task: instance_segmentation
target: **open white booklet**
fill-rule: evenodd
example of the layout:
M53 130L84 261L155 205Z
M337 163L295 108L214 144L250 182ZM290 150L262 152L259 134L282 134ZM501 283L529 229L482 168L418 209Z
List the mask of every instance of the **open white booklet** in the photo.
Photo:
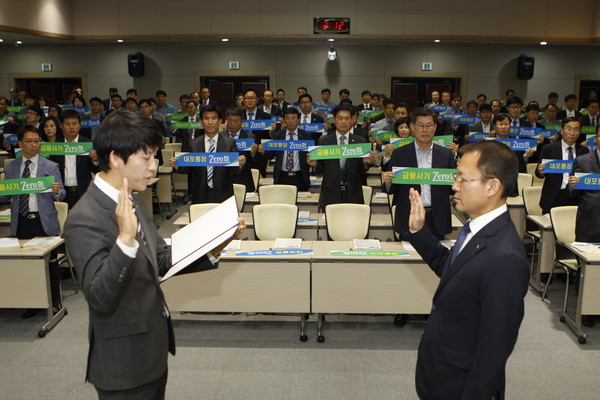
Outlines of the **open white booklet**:
M238 217L238 213L236 201L234 195L221 204L173 234L171 238L171 248L172 266L161 280L161 283L168 279L207 253L233 236L239 224Z

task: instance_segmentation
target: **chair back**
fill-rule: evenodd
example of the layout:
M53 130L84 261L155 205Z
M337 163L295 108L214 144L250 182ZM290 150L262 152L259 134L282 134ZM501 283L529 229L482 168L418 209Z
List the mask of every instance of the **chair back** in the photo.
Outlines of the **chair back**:
M542 190L542 186L531 186L523 188L522 193L525 209L527 215L542 215L542 209L539 205Z
M550 215L555 236L557 240L563 243L571 243L575 241L575 235L576 217L578 206L562 206L560 207L555 207L550 210Z
M544 180L544 178L540 178L535 175L535 171L537 167L537 163L529 163L527 164L526 165L526 169L527 173L531 175L533 180L532 186L543 186Z
M531 174L523 173L519 173L518 176L518 193L522 195L523 188L532 186L533 180L532 176Z
M219 203L201 203L199 204L194 204L190 205L189 210L189 216L190 222L192 222L205 214L217 206L221 204Z
M174 152L172 150L168 150L164 148L162 149L160 149L162 156L163 161L163 165L168 166L169 166L169 162L170 158L174 156Z
M241 213L244 206L246 193L246 186L243 184L237 184L233 184L234 193L236 200L238 211L239 212Z
M326 206L325 211L327 231L330 238L336 241L347 241L355 239L363 239L367 237L370 223L371 209L369 205L361 204L342 203L340 204L331 204Z
M174 153L177 152L181 152L182 143L167 143L164 145L164 149L167 150L173 151Z
M258 191L259 195L260 204L288 204L295 205L297 198L297 187L293 185L273 184L275 185L268 185L259 187Z
M255 236L257 240L274 240L277 238L293 238L295 235L298 216L298 206L287 204L260 204L254 206L252 210Z
M258 169L252 168L251 171L251 173L255 189L255 193L257 191L259 187L260 177L260 172Z
M63 236L64 226L65 223L68 215L68 204L65 202L54 201L54 205L57 211L57 215L60 229L60 233L58 234L62 237Z
M373 188L370 186L364 186L363 184L362 188L364 203L364 204L368 205L372 205L371 204L373 193Z

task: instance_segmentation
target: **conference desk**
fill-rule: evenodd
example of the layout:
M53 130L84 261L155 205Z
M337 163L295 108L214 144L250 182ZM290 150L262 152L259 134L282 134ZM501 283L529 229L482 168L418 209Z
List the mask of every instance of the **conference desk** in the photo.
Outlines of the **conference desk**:
M408 255L392 256L351 256L331 253L350 250L351 242L321 241L313 243L312 270L312 312L319 314L318 322L318 342L325 341L322 332L323 319L322 314L327 313L362 314L429 314L433 296L440 280L415 251L408 251ZM380 244L383 251L405 251L401 242L384 242Z
M297 197L297 204L300 211L309 211L311 214L319 212L319 193L310 193L310 195L305 197ZM389 205L387 195L384 195L380 197L374 194L372 199L371 206L372 213L376 213L389 214ZM244 211L251 212L253 205L260 204L259 193L247 193L244 205Z
M246 312L269 313L287 313L300 314L301 329L300 338L303 342L307 339L304 333L304 314L310 314L310 253L295 255L243 255L239 253L272 249L274 241L241 241L240 251L227 250L222 255L217 269L173 277L161 285L167 303L171 311L178 312ZM303 240L302 249L311 250L313 242Z
M0 293L0 308L9 308L46 309L47 320L39 330L38 336L43 337L68 313L64 305L57 314L53 313L48 264L51 251L63 244L64 240L60 237L51 246L38 248L24 248L20 247L0 248ZM19 240L21 246L29 240Z
M600 315L600 292L597 287L600 287L600 250L592 252L583 252L579 250L570 243L565 246L577 257L580 268L580 273L579 290L577 296L576 310L574 319L565 311L561 316L561 321L566 323L578 337L579 344L586 344L586 334L581 328L582 315Z
M551 221L548 217L541 215L527 215L527 220L532 222L539 229L540 235L540 240L537 246L538 257L537 258L537 262L532 261L532 267L530 279L530 284L534 289L540 293L544 290L545 283L542 283L541 278L541 273L551 273L554 266L554 246L555 238Z
M367 185L373 188L373 191L381 191L382 185L380 176L375 176L371 175L367 177ZM320 192L322 181L323 177L310 176L310 192ZM259 186L266 186L274 184L274 177L269 177L263 178L261 177L259 181Z

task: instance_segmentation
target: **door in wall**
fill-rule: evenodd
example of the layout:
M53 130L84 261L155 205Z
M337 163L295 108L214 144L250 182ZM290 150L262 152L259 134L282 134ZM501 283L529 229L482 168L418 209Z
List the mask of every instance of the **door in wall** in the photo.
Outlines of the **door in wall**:
M19 78L15 79L15 86L26 90L31 93L37 98L41 96L45 97L48 104L65 104L69 99L70 93L77 87L81 87L82 83L81 78L76 77L72 78ZM88 95L84 92L84 96L87 100Z
M391 78L391 90L392 98L398 102L403 102L407 104L409 112L418 107L422 107L427 103L431 101L431 91L439 91L441 96L442 91L456 92L460 93L461 83L461 78L443 77L428 77L424 78L418 77L402 77L398 76Z
M581 80L580 83L578 98L579 104L579 109L587 107L590 99L595 98L599 98L600 88L600 80ZM559 105L560 103L562 99L559 99Z
M211 76L209 77L200 77L200 81L201 87L208 87L211 93L211 98L216 101L223 114L226 110L234 105L235 97L239 94L243 94L244 91L251 88L257 91L257 97L261 98L263 91L269 88L270 79L269 76Z

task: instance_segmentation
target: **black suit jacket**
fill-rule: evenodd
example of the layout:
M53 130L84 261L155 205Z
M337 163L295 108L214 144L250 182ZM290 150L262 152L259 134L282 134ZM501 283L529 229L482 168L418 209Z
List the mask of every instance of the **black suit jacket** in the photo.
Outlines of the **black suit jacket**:
M267 157L271 158L275 157L274 172L274 183L276 184L280 183L279 180L285 159L286 151L271 151L267 153ZM307 152L299 152L299 161L302 177L307 187L310 187L310 167L307 163L306 156ZM298 140L313 140L311 134L302 129L298 129ZM287 140L286 134L287 130L283 129L272 134L274 140Z
M280 108L282 115L286 110L290 104L289 102L285 101L281 104L278 103L280 102L274 102L273 104L277 105Z
M192 204L206 203L208 194L207 167L179 167L178 172L183 173L187 172L190 176ZM213 189L215 192L216 202L223 202L234 194L233 189L233 178L236 171L236 167L213 167ZM238 152L236 144L230 137L220 134L218 136L216 152ZM204 141L206 135L201 135L190 142L190 152L199 153L207 152Z
M433 307L420 342L416 372L416 386L420 399L483 399L504 399L505 375L505 364L514 347L524 312L524 297L527 291L529 271L523 245L507 211L486 225L467 242L452 264L450 264L451 252L434 239L426 226L415 234L406 233L406 237L430 267L441 279L433 299Z
M541 196L539 204L544 213L548 213L550 209L556 206L556 202L559 196L560 191L563 178L563 174L547 174L541 175L536 168L535 174L540 178L544 178L544 182ZM555 159L562 160L563 157L561 144L562 140L547 145L542 148L539 160L546 159ZM576 145L574 157L585 154L589 152L587 147Z
M600 243L600 191L592 190L571 190L572 195L578 197L578 206L576 222L576 241ZM597 151L594 151L576 158L574 162L573 172L582 172L600 174L600 162Z
M557 113L556 119L562 120L563 119L567 118L567 111L564 109L560 110ZM575 118L581 118L582 116L581 112L575 110Z
M240 166L234 174L233 183L244 184L246 187L247 192L252 192L256 189L254 183L252 176L251 169L255 168L259 170L266 168L266 161L264 156L257 151L253 157L251 154L251 150L246 151L241 151L240 154L246 156L246 162L244 166ZM256 139L254 134L248 131L242 130L239 133L239 139ZM229 130L223 130L220 134L231 138Z
M520 127L531 127L540 128L544 129L545 127L544 125L538 122L535 122L535 126L532 126L534 125L525 118L527 117L521 117L519 121Z
M76 156L76 163L77 191L81 197L86 191L92 180L92 173L98 173L98 167L94 165L94 164L89 156ZM63 182L65 182L65 156L59 155L52 155L48 158L59 165L59 168ZM91 140L85 136L79 135L78 142L91 142Z
M432 222L435 228L440 235L446 235L452 231L450 197L453 193L451 186L439 185L431 185L431 212ZM396 206L394 230L400 234L404 233L408 228L408 222L410 211L409 191L411 187L420 192L422 185L412 185L392 184L390 191L394 196L394 203ZM418 167L415 148L416 144L414 142L398 148L393 151L389 162L384 165L383 169L386 171L391 171L393 167ZM433 143L432 158L432 168L443 168L452 169L456 168L456 164L453 152L449 149Z
M324 119L319 115L316 113L311 113L311 116L310 123L324 123ZM311 132L310 135L311 135L311 139L315 141L316 144L321 137L323 135L319 132ZM301 113L300 119L300 123L304 123L303 120L303 114Z
M319 160L317 166L316 173L323 176L319 201L320 207L324 208L330 204L336 204L341 202L340 177L340 164L339 159L332 159L328 160ZM362 190L362 185L366 185L367 168L366 168L362 158L348 158L346 166L346 177L348 202L363 204L364 200ZM323 137L319 140L318 145L337 145L337 138L335 133ZM365 143L364 139L359 136L353 134L349 134L349 144L358 143Z
M281 117L282 115L282 111L279 107L279 106L274 103L272 103L270 113L271 118L272 117L277 116ZM264 105L261 105L257 107L259 110L264 112L267 114L269 114L264 111Z
M583 115L579 118L582 122L583 126L591 126L591 119L589 115ZM600 114L596 116L596 125L594 126L598 126L598 124L600 124Z
M177 129L173 134L175 137L177 143L182 143L182 152L186 152L190 151L189 148L190 136L192 129ZM203 134L203 129L193 129L194 132L192 140L196 138ZM187 115L181 119L181 122L189 122L189 115ZM199 115L196 119L196 122L200 122Z

